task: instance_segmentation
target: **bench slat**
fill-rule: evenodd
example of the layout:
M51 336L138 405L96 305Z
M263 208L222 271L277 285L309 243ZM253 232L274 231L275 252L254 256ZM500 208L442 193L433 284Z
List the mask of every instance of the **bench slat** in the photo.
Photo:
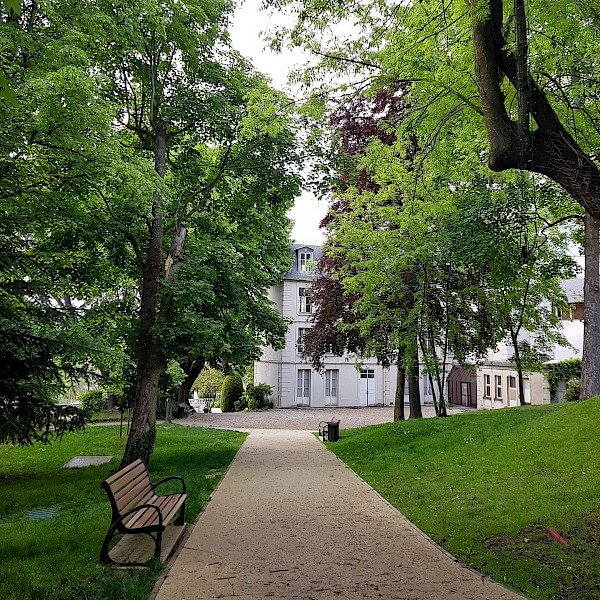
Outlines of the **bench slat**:
M176 494L168 496L157 496L155 501L150 501L145 503L156 505L163 516L163 525L166 525L175 515L187 497L187 494ZM146 508L136 513L125 523L128 528L138 528L158 525L158 514L154 509Z
M145 466L142 460L138 459L121 470L117 472L105 480L105 483L112 487L113 483L118 480L126 478L132 471L136 470L137 473L141 472L145 470Z
M120 512L125 512L136 505L146 503L147 499L151 498L153 494L151 483L149 479L145 477L126 489L122 490L123 494L115 495L115 500L117 507Z

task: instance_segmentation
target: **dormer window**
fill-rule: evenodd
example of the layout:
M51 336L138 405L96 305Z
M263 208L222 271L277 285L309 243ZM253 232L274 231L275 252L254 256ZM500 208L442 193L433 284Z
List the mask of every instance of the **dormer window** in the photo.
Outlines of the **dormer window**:
M308 250L302 250L298 252L298 272L312 272L313 258L313 253Z

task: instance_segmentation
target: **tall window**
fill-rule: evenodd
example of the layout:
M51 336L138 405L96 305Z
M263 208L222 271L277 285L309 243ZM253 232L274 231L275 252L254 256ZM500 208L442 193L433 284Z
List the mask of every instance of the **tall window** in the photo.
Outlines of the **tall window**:
M311 369L299 369L297 372L297 404L310 404L310 389Z
M496 374L495 379L495 395L496 399L502 399L502 377Z
M423 377L423 395L426 396L431 396L432 394L431 386L430 377L428 374L424 374Z
M517 401L517 384L516 377L512 376L507 376L508 388L508 397L507 399L509 403Z
M310 295L310 288L300 287L298 291L299 293L299 313L312 313L312 305Z
M298 252L298 270L301 272L309 272L311 269L312 256L313 258L312 252Z
M304 338L308 329L309 328L298 328L297 346L297 350L298 354L302 354L304 351Z
M335 369L330 370L325 370L325 395L327 404L337 404L339 370Z
M484 397L489 398L491 397L491 375L484 375Z

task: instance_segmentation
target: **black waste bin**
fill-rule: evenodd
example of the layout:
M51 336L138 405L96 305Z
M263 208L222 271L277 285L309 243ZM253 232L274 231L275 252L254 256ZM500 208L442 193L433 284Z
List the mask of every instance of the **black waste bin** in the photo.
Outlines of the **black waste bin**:
M330 442L335 442L339 440L339 420L337 421L332 421L328 422L327 429L327 440Z

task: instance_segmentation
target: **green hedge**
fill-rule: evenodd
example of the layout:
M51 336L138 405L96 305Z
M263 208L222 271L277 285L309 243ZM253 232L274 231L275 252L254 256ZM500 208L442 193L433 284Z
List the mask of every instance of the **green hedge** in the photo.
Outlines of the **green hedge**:
M223 382L221 393L221 408L222 412L234 412L236 402L239 402L243 393L243 384L241 376L236 373L235 374L227 376Z

